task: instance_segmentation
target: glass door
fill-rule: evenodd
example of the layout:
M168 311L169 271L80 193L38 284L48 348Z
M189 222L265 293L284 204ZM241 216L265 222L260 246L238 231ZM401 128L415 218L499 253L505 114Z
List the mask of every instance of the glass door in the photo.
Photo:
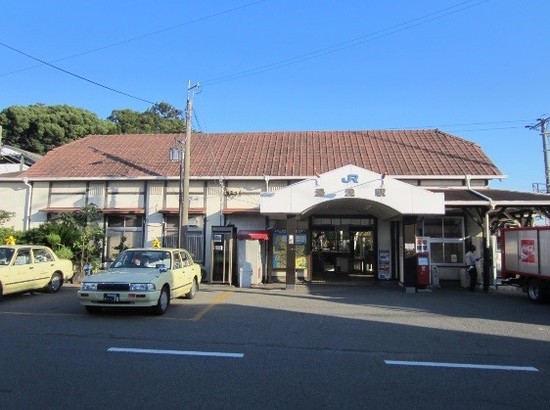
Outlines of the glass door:
M363 231L357 231L351 232L353 251L353 273L359 275L373 275L374 271L374 266L375 258L374 249L373 230L365 230Z

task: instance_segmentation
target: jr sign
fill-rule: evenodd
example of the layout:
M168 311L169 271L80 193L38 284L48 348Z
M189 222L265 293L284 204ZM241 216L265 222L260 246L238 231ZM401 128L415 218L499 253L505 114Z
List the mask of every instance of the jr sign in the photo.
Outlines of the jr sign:
M358 182L359 176L356 174L348 174L347 176L341 179L342 183L352 183L352 182L357 184Z

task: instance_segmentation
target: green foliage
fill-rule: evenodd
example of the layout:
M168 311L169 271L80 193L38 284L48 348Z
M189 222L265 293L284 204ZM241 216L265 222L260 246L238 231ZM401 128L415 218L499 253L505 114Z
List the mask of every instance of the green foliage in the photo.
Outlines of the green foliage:
M6 244L8 237L12 236L15 238L16 244L19 243L24 243L22 242L21 242L22 232L18 231L15 231L14 228L10 227L11 228L0 227L0 245L2 245Z
M48 234L47 233L46 239L48 242L49 246L55 249L60 245L61 241L61 237L59 234L52 232Z
M185 129L185 121L183 116L183 112L166 103L162 102L153 106L142 113L128 109L118 110L113 110L108 119L115 125L117 133L127 134L162 133L182 133Z
M15 214L14 212L10 212L3 210L0 209L0 225L2 225L11 219Z
M101 219L101 212L93 203L84 208L83 210L71 213L64 213L60 214L60 223L66 226L73 227L78 233L73 241L69 245L74 253L77 266L82 270L83 266L88 263L93 265L97 264L101 254L103 237L103 230L99 223Z
M101 212L96 206L92 204L79 211L68 213L61 213L57 219L45 222L38 227L27 231L22 234L23 240L21 243L49 245L59 255L68 255L80 271L87 262L98 267L102 249L103 230L100 225L101 217Z
M122 235L121 238L120 243L116 246L113 248L119 251L116 255L112 255L116 257L120 253L125 250L129 248L130 247L126 244L127 238L126 236Z
M177 133L183 133L185 129L185 121L183 112L164 102L160 102L141 113L129 109L113 110L110 116L105 120L99 118L95 113L79 108L66 105L52 105L36 104L28 106L11 106L0 112L0 124L3 128L3 144L10 145L38 154L44 154L52 149L79 139L87 135L96 134L115 134Z
M47 221L36 228L34 228L22 233L23 238L23 243L32 244L39 244L54 247L65 244L69 245L77 239L79 235L76 227L59 220L52 221ZM57 236L60 240L56 243L52 243L52 239L53 241Z
M63 246L62 247L56 248L54 251L56 255L60 258L66 259L73 260L74 256L74 254L70 247Z
M81 138L86 135L93 134L112 134L115 130L113 124L108 121L100 119L96 114L86 110L66 105L58 105L48 106L41 104L26 106L11 106L0 112L0 124L4 129L3 143L7 145L11 145L38 154L43 154L54 148Z

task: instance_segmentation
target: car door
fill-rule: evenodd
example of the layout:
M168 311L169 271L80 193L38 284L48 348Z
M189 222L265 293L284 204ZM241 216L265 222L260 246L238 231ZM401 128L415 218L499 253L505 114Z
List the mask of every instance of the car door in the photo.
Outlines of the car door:
M34 278L33 281L34 283L33 287L37 289L45 287L48 284L55 269L55 259L50 250L46 248L36 247L32 247L32 255L34 262L34 266L32 270Z
M181 251L181 255L183 270L183 277L187 287L187 291L189 291L194 277L193 262L192 258L188 252L184 250Z
M9 281L6 285L6 291L3 293L9 293L20 292L33 289L33 282L34 274L30 248L18 248L11 267L10 270Z
M176 297L181 296L186 293L185 287L186 283L184 275L184 271L182 257L180 251L174 251L173 255L172 268L172 272L173 290Z

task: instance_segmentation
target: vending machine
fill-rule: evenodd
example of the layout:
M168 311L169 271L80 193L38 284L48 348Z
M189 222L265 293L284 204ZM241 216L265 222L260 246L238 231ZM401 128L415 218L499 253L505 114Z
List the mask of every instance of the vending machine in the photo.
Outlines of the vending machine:
M427 287L430 283L430 264L429 253L417 253L416 257L417 261L417 287Z
M431 269L430 246L430 237L416 237L416 273L417 287L426 288L431 282Z

